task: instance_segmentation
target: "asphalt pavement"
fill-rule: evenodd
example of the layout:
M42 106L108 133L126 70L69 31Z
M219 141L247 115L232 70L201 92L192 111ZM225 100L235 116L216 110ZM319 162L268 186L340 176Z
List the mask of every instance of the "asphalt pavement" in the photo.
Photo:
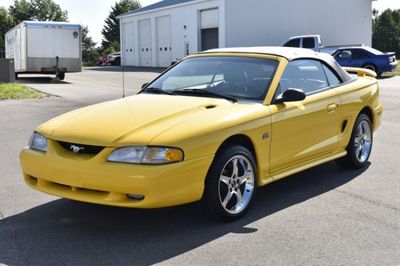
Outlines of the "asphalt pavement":
M118 68L90 68L81 73L68 74L65 81L54 81L49 78L26 76L19 81L30 86L55 95L46 99L34 100L0 101L0 264L13 265L146 265L159 263L163 265L371 265L400 266L400 77L380 79L381 99L385 106L382 126L374 137L374 145L369 166L360 170L343 170L334 163L328 163L282 180L259 189L254 206L244 218L234 223L220 223L210 219L198 203L178 207L154 210L123 209L75 202L47 195L28 188L23 182L18 159L19 150L25 146L32 131L36 126L55 116L86 105L118 98L122 95L122 74ZM127 69L125 75L126 94L131 95L138 91L142 84L157 76L160 70L146 69Z

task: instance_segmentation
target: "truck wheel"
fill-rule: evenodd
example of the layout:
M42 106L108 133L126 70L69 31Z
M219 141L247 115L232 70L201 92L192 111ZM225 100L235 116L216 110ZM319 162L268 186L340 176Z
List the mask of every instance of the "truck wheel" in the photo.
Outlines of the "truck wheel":
M61 80L64 80L65 78L65 73L64 72L60 72L57 77L58 78Z
M255 194L256 188L257 173L255 159L251 152L244 147L236 145L226 148L217 154L210 168L206 179L205 186L204 201L209 212L214 215L217 219L227 221L233 221L238 219L246 213L250 206Z

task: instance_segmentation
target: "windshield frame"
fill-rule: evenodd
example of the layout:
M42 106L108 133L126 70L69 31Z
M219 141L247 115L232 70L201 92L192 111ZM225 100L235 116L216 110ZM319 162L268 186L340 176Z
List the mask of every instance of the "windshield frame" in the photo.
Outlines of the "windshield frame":
M275 68L272 73L269 81L266 85L263 95L260 99L254 99L236 98L237 102L244 103L261 103L268 106L267 100L272 91L276 87L277 81L277 72L281 69L282 65L282 61L287 61L285 58L275 55L259 53L228 52L222 53L211 52L209 53L205 53L194 54L184 58L173 65L169 67L153 80L149 83L141 90L137 94L145 93L146 88L154 87L153 83L154 84L167 73L174 68L185 61L197 58L204 58L211 57L218 58L223 57L236 58L252 58L264 60L269 61L275 61L276 63ZM193 97L206 97L203 95L192 95L176 94L174 95ZM209 96L211 98L215 97Z

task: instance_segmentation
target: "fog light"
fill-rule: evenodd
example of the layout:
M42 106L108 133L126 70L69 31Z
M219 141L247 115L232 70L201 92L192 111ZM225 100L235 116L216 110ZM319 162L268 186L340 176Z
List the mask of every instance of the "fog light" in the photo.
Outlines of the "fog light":
M127 194L127 196L129 199L136 200L142 200L144 199L144 195Z

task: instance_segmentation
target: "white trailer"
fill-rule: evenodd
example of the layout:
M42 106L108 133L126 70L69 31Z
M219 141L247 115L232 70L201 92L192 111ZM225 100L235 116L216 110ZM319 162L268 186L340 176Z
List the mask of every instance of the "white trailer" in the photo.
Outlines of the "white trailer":
M54 74L62 80L68 72L82 72L82 47L81 25L63 22L51 22L23 21L5 34L6 58L14 59L15 63L15 70L16 76L23 73L28 74Z

